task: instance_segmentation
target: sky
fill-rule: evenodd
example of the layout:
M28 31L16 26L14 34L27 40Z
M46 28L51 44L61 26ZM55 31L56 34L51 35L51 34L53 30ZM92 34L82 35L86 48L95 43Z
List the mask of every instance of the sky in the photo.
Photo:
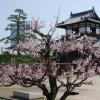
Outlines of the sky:
M75 13L87 10L92 9L93 5L94 6L96 13L97 11L98 16L100 16L100 0L0 0L0 39L2 38L10 35L10 32L6 31L5 30L6 27L9 22L7 19L7 17L8 17L12 14L14 14L14 10L17 9L23 9L28 15L28 20L31 20L33 18L38 18L39 16L39 19L43 20L48 24L46 24L47 26L51 24L51 22L55 22L54 21L57 16L57 13L60 6L60 10L59 14L60 12L59 22L60 22L67 19L69 16L72 10L73 13ZM63 29L61 32L61 29L57 29L56 35L59 36L62 34L65 34L65 32ZM5 46L5 44L4 43L0 43L0 48Z

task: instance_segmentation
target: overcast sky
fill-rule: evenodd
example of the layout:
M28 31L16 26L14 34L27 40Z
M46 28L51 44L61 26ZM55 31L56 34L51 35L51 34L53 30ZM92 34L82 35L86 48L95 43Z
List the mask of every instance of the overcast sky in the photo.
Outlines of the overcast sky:
M100 0L0 0L0 39L4 37L9 35L10 33L6 31L5 32L5 28L9 22L7 21L7 17L14 13L14 10L18 8L22 9L28 14L28 18L30 21L33 17L37 18L38 16L41 20L45 20L47 23L47 25L52 22L57 15L57 12L59 8L59 6L61 7L60 10L60 16L59 21L65 20L69 17L71 10L74 13L83 11L87 10L92 9L93 5L94 6L96 11L99 16L100 16ZM58 37L60 34L64 34L64 31L60 31L58 30L56 34L58 34ZM2 43L0 43L0 47L4 46L4 44Z

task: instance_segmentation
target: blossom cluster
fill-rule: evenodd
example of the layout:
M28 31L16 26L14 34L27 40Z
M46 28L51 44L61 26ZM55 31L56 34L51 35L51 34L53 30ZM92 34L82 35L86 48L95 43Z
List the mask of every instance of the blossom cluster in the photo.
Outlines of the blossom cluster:
M59 52L67 52L72 51L77 49L78 50L81 52L83 52L84 49L92 49L95 42L96 42L96 38L91 37L87 37L85 34L84 36L82 36L79 38L74 37L74 39L71 38L71 39L63 41L54 41L52 45L51 43L51 47L53 50L57 50Z
M17 48L18 48L23 52L24 52L33 57L35 57L39 56L40 49L39 44L38 42L37 44L37 40L33 39L35 40L27 40L24 42L19 42L18 46L17 44Z
M15 64L1 64L0 67L1 71L0 69L0 85L9 85L14 81L16 81L16 85L17 84L21 85L23 80L26 79L28 79L32 81L33 80L34 81L41 80L41 77L42 79L45 73L46 69L44 66L46 65L40 64L35 64L31 65L25 64L17 64L19 65Z
M51 50L53 53L56 49L61 55L64 51L64 53L67 53L71 51L78 50L80 53L81 51L81 56L78 58L73 60L70 64L64 63L59 63L59 61L57 62L58 61L51 56L55 56L52 54L53 55L49 55L49 57L45 59L45 57L41 59L40 64L35 64L31 65L25 64L21 64L15 65L17 64L0 65L1 70L0 71L1 76L3 76L0 78L1 80L0 84L1 83L3 82L3 84L6 82L11 83L12 80L18 80L17 82L18 84L25 83L23 80L27 80L26 79L37 82L38 81L43 81L45 77L46 76L50 76L55 77L62 83L57 77L63 75L65 79L64 81L67 85L67 83L75 84L80 81L84 80L94 75L95 75L95 73L100 71L99 67L98 69L97 66L97 64L94 59L91 53L92 52L88 52L87 54L86 50L91 50L96 40L95 38L88 37L84 35L85 36L83 36L79 38L75 37L75 36L71 38L71 36L68 40L60 41L52 41L47 39L49 39L51 38L47 38L46 44L45 42L44 45L45 47L49 45L50 46L49 50L48 49L41 51L43 48L44 47L40 47L40 43L35 40L36 39L31 40L27 40L24 42L20 42L17 47L26 53L34 57L42 57L41 54L46 56L49 52L45 51L48 50L51 54ZM65 81L66 79L66 83Z

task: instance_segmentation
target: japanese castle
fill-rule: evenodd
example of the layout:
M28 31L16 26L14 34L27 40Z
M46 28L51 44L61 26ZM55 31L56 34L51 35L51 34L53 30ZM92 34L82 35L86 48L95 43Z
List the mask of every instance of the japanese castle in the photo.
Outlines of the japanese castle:
M90 36L96 36L100 37L100 19L96 12L95 11L94 7L90 10L77 13L72 13L71 11L70 18L66 19L68 20L62 21L62 22L57 24L57 26L58 28L62 28L66 30L66 34L74 32L84 34L86 34Z

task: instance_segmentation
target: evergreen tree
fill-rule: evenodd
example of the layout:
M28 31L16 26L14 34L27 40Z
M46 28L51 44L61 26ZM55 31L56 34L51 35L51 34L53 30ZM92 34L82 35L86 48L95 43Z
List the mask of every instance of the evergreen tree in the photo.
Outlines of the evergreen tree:
M8 46L8 49L12 49L14 52L16 50L17 51L17 55L20 55L20 51L17 47L16 49L17 43L18 45L20 41L24 41L28 34L30 29L31 29L30 25L31 24L26 21L27 17L27 14L21 9L16 9L15 12L15 14L10 15L7 19L11 22L7 25L6 29L8 32L9 30L11 34L9 34L11 35L7 37L2 39L2 40L6 40L5 43L10 43L11 44L9 48Z

